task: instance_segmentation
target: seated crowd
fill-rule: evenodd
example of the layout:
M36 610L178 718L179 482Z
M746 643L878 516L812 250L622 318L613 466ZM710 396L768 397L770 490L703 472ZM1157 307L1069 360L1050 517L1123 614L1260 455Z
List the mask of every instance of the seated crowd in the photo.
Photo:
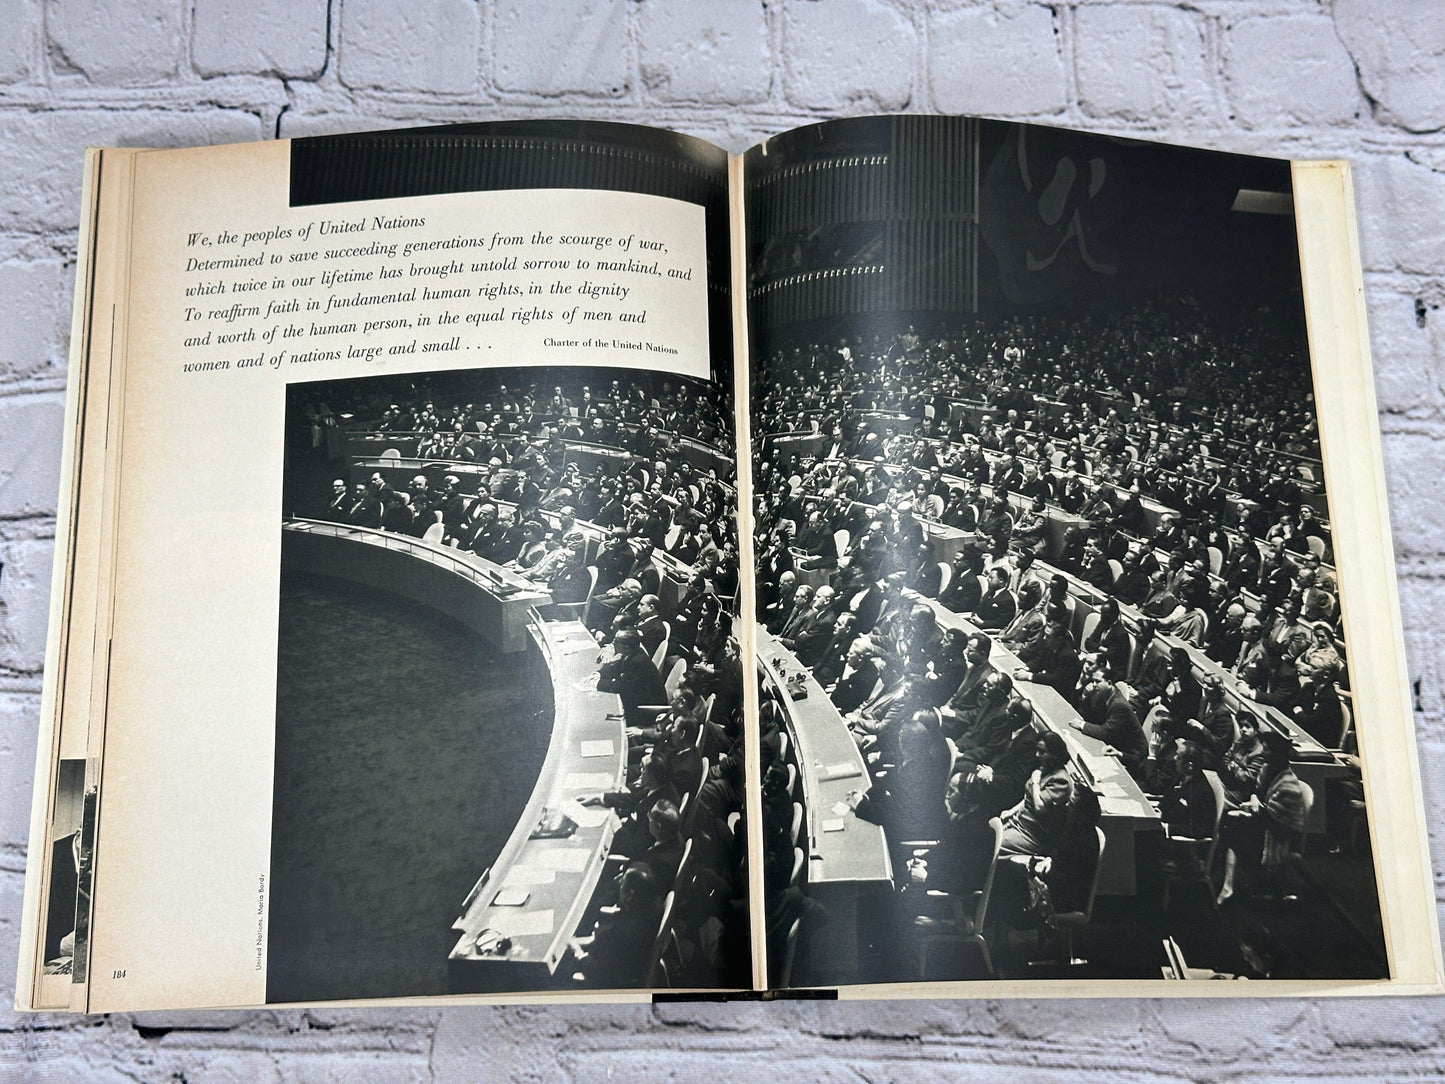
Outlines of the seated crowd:
M684 460L662 424L730 446L731 430L718 424L717 406L688 382L661 382L655 397L644 397L642 385L616 381L597 399L585 387L575 405L562 396L517 395L502 384L492 401L440 407L440 397L390 403L370 430L431 434L420 438L426 457L446 459L395 487L377 470L364 481L334 480L331 501L321 518L409 535L474 554L546 587L554 600L542 617L579 616L602 647L597 689L619 694L629 743L627 789L586 800L615 809L620 820L610 853L611 874L604 876L559 973L598 987L747 985L746 883L741 872L743 785L742 663L732 625L738 582L734 489L727 481ZM603 423L596 442L628 453L587 470L568 455L578 424ZM621 439L623 424L640 426L646 447ZM464 471L467 488L449 464L483 462L485 469Z
M1214 775L1225 790L1222 899L1235 893L1235 869L1279 862L1299 847L1310 799L1288 765L1297 753L1280 712L1328 749L1342 743L1344 662L1327 527L1307 499L1318 460L1306 369L1259 364L1265 341L1208 348L1156 315L1146 314L1088 334L1021 320L925 342L916 333L779 352L765 363L755 501L759 619L813 672L851 728L873 774L864 809L888 832L901 899L920 899L922 888L972 892L996 864L995 913L1020 924L1045 924L1038 910L1074 910L1094 874L1099 801L1052 726L1070 726L1104 743L1157 805L1170 839L1198 840L1215 834ZM1045 686L1067 705L1062 718L1030 703ZM769 863L782 863L787 834L772 824ZM1115 388L1144 388L1159 401L1128 402ZM805 452L786 439L804 424L815 438ZM1168 861L1201 862L1202 849L1187 847ZM781 766L763 742L764 776ZM958 546L950 561L938 558L943 536ZM915 861L907 844L925 840L928 858Z

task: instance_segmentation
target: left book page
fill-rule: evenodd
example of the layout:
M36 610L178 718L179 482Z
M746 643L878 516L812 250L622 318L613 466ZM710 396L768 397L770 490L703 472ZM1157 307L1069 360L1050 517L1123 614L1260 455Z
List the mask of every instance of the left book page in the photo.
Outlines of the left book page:
M64 1007L39 994L67 965L87 1011L482 995L518 999L639 994L654 987L748 987L746 892L740 875L742 764L741 672L731 619L737 598L735 439L725 153L669 132L585 123L504 124L177 151L102 152L99 180L128 189L119 229L98 234L97 251L120 248L115 306L84 318L113 329L107 426L98 436L85 429L86 395L76 423L81 474L93 463L101 492L79 493L96 536L77 544L66 574L84 565L97 598L67 595L96 613L85 694L60 721L60 746L76 726L93 734L86 771L54 766L43 780L49 839L61 817L94 835L35 892L33 1007ZM39 901L79 865L95 872L83 938L59 929L83 925Z

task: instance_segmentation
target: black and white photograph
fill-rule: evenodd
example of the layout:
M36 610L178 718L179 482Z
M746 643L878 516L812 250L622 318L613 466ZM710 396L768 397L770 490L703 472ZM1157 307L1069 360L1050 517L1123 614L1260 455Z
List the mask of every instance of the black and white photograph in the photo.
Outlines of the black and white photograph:
M749 297L762 766L770 983L791 986L1025 978L1381 978L1389 975L1357 744L1344 613L1337 586L1287 163L966 118L900 117L830 123L787 133L748 152Z
M421 994L751 985L743 835L742 673L735 617L738 588L734 414L730 395L713 383L647 369L501 367L289 384L287 398L274 796L267 953L267 1001L288 1002Z
M55 806L50 823L50 874L46 908L44 955L44 974L69 976L73 983L85 983L87 974L89 929L93 891L93 859L96 819L96 789L86 784L87 761L81 758L66 758L60 762Z

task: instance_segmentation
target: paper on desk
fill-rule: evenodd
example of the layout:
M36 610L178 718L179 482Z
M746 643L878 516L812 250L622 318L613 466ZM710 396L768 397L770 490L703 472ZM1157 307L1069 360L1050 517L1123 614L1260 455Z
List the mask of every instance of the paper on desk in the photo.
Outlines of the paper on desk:
M490 926L499 933L511 937L526 936L551 933L554 927L554 913L552 909L530 910L493 909L487 916Z
M511 867L503 881L503 888L526 887L551 884L555 882L557 870L553 868L529 865L520 865Z
M821 821L821 828L824 833L844 831L845 821L842 817L837 819L825 819Z
M615 777L610 773L597 773L571 772L564 777L563 788L569 790L594 792L608 789L615 783Z
M612 756L615 748L612 740L608 739L584 740L580 742L580 754L582 758L608 757Z
M572 847L540 850L533 859L537 864L557 871L577 873L585 868L591 853L589 849Z
M841 762L825 766L821 769L820 778L825 781L850 778L862 775L862 768L855 764L846 762Z
M847 801L839 800L832 805L831 811L839 817L843 817L853 808Z
M1102 797L1119 798L1123 798L1127 797L1127 792L1123 786L1118 783L1108 780L1097 781L1095 786L1099 793Z
M603 807L587 807L573 799L564 804L563 811L581 828L595 828L604 823L612 814L611 810Z

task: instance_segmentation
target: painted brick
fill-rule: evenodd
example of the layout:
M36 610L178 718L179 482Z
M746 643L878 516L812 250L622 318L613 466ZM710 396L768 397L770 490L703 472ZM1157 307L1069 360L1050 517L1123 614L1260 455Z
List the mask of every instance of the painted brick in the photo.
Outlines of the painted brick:
M42 10L39 5L25 0L0 0L0 26L6 27L6 33L0 36L0 83L18 82L31 76L35 68L42 17Z
M4 565L0 578L0 666L23 672L37 673L43 665L47 627L53 539L14 541L0 544L0 560Z
M770 80L768 25L763 3L734 0L696 0L684 6L647 0L640 7L640 64L643 83L650 93L663 99L723 103L755 102L767 96Z
M497 85L501 90L546 95L569 94L615 97L632 89L632 71L627 21L629 5L599 0L499 0L496 6L494 60Z
M300 138L308 136L345 134L411 127L427 124L444 123L442 119L421 112L417 116L399 120L393 117L382 118L376 116L347 113L328 113L314 114L288 111L280 117L279 138Z
M37 726L39 710L39 697L34 695L9 693L0 695L0 847L11 847L23 852L27 844L29 833L30 804L35 768Z
M1445 315L1440 288L1423 289L1412 297L1391 289L1366 287L1366 295L1372 354L1375 371L1378 406L1381 410L1398 413L1427 414L1437 412L1441 399L1441 380L1445 370Z
M8 313L5 337L0 343L0 379L7 380L29 377L55 379L65 371L74 271L74 265L56 258L13 260L0 264L0 312Z
M1438 743L1437 752L1443 752L1436 766L1445 773L1445 637L1437 617L1445 606L1445 580L1414 575L1407 570L1399 575L1398 588L1404 631L1407 673L1410 680L1420 682L1420 700L1424 711L1416 714L1416 723L1421 739ZM1445 775L1436 775L1440 817L1431 816L1432 827L1445 832ZM1445 863L1445 853L1438 849L1433 852L1438 863Z
M1191 12L1157 8L1093 6L1078 8L1075 18L1075 68L1080 106L1088 115L1116 120L1168 120L1181 115L1194 117L1217 115L1215 94L1209 70L1203 21Z
M1142 1025L1146 1015L1143 1001L1101 1000L1070 1001L1022 1001L1001 1005L997 1012L1001 1034L1025 1041L1047 1041L1063 1032L1075 1035L1075 1042L1085 1046L1103 1046L1120 1053L1140 1046Z
M399 91L462 94L474 91L478 75L480 22L476 4L468 0L423 0L398 5L387 0L345 0L340 5L340 79L349 87Z
M0 1058L14 1038L6 1034L20 1022L28 1018L15 1013L12 1008L19 948L20 928L23 894L23 874L7 869L0 869ZM0 1064L14 1064L7 1059Z
M811 0L788 0L783 9L784 85L788 101L804 109L898 110L913 101L913 71L918 48L917 35L909 18L892 5L872 0L834 0L825 4Z
M930 14L929 69L934 106L942 112L1021 117L1040 117L1060 113L1067 104L1067 81L1060 39L1052 8L1035 4L989 4Z
M1445 156L1431 162L1418 160L1412 152L1360 156L1354 175L1357 204L1361 210L1360 237L1362 261L1367 269L1396 270L1438 277L1442 274L1442 255L1445 251Z
M1262 128L1351 123L1365 109L1351 63L1329 17L1322 15L1285 16L1242 19L1224 28L1223 73L1228 103L1238 121L1247 127Z
M56 0L47 6L45 24L50 46L52 67L59 73L78 73L98 84L126 86L156 83L175 73L182 53L182 5L176 0Z
M1439 1042L1441 1025L1437 1001L1413 997L1394 1002L1387 1011L1376 1013L1360 1013L1358 1003L1321 1000L1318 1010L1324 1032L1335 1046L1347 1052L1381 1051L1390 1050L1400 1062L1396 1067L1402 1070L1421 1053ZM1439 1071L1438 1053L1427 1059Z
M7 152L0 160L0 229L73 231L78 224L84 148L91 145L146 146L181 146L244 141L260 138L263 134L259 116L238 110L210 110L191 112L139 109L131 111L104 111L0 112L0 143Z
M1358 67L1360 83L1376 104L1380 118L1415 131L1432 131L1445 127L1445 100L1440 91L1445 84L1445 21L1440 20L1438 6L1431 0L1394 0L1388 5L1371 4L1366 0L1335 0L1332 11L1338 34Z
M192 64L200 74L274 73L289 78L317 77L326 63L328 4L322 0L195 0L192 27Z
M637 1033L633 1030L646 1023L648 1008L627 1006L600 1006L587 1010L560 1007L553 1009L484 1008L471 1006L444 1013L436 1030L430 1065L438 1080L464 1080L473 1078L478 1065L485 1064L495 1080L547 1080L560 1078L559 1044L572 1020L590 1020L611 1024L618 1036Z
M1401 289L1366 289L1366 301L1370 323L1370 352L1373 357L1377 399L1381 410L1418 416L1428 416L1438 412L1441 401L1441 380L1445 378L1445 288L1422 284L1422 288L1412 293L1403 293Z
M1233 1002L1211 998L1195 1001L1180 999L1151 1003L1157 1027L1167 1042L1183 1047L1185 1065L1207 1063L1215 1069L1214 1079L1221 1078L1221 1068L1232 1068L1236 1077L1242 1067L1269 1064L1275 1056L1304 1061L1322 1046L1317 1026L1307 1002L1286 999ZM1156 1050L1162 1047L1157 1037L1150 1042ZM1240 1025L1246 1014L1251 1024L1246 1028Z
M1382 435L1382 448L1392 516L1393 539L1397 556L1401 558L1440 557L1445 551L1445 496L1439 481L1445 477L1445 440L1418 432L1401 433L1387 430Z

